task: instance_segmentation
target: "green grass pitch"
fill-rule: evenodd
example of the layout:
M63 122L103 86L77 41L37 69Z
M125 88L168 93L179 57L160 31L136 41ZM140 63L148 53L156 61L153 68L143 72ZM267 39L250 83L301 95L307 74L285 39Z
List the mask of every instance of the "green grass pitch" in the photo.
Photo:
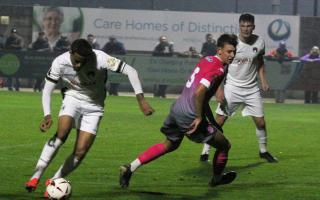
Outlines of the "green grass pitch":
M289 200L300 199L313 200L320 199L319 187L320 167L319 145L320 141L320 105L288 104L265 104L265 114L267 122L269 149L279 160L279 164L270 164L265 162L258 157L258 150L254 126L250 117L243 118L238 114L228 120L224 128L225 134L232 143L227 169L238 171L238 177L232 184L213 188L207 187L212 174L211 165L198 162L202 146L185 139L178 150L140 168L131 179L130 187L126 190L120 189L118 185L119 166L132 161L141 152L156 142L163 141L164 136L160 133L159 129L169 110L172 99L160 99L148 98L151 105L156 109L156 113L150 117L146 117L139 111L135 98L131 97L108 97L106 101L105 116L102 121L96 141L91 150L81 165L67 179L71 180L73 191L72 199L81 200L127 199L132 200L140 199L160 200L164 199L189 200L221 199L236 200L242 199L277 200ZM57 115L61 102L60 94L54 94L52 104L54 124L48 133L40 133L38 126L42 118L41 95L37 93L0 91L0 200L41 199L44 189L44 181L53 175L64 160L71 152L75 138L74 130L45 173L37 190L33 193L27 193L24 189L24 184L31 175L44 143L53 135L57 124ZM216 105L212 102L214 110Z

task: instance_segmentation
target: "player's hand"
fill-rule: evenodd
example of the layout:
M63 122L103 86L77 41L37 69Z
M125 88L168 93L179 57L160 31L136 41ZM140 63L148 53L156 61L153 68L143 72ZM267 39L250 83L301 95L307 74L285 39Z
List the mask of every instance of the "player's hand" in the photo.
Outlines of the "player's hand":
M145 101L139 102L140 111L141 110L144 114L144 115L148 116L152 115L155 111L148 103L148 102L144 100Z
M140 109L144 114L144 115L148 116L152 115L155 111L148 103L144 98L143 94L141 93L142 94L138 94L136 95Z
M261 86L261 88L264 92L269 91L270 88L268 84L266 83L262 83Z
M40 126L40 128L39 126L41 132L46 132L51 126L53 122L51 116L52 115L46 115L42 121L41 120Z
M188 128L189 128L189 131L186 132L187 135L190 135L194 133L197 129L202 120L202 118L200 117L195 118L194 120Z
M139 104L140 109L144 114L144 115L148 116L152 115L155 111L148 103L145 99L141 100L140 99Z

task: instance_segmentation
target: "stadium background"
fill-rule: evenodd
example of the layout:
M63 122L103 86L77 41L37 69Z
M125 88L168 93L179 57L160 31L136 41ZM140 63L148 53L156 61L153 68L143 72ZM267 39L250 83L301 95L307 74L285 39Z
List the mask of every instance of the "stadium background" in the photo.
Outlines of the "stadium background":
M246 12L257 14L269 15L296 16L300 16L299 43L299 49L293 49L299 54L295 56L301 56L309 52L310 48L315 45L319 46L320 36L315 33L320 31L320 21L318 15L320 7L317 0L309 0L305 1L293 0L277 0L267 1L259 0L255 1L245 0L229 0L225 1L211 0L194 1L182 0L171 1L165 0L142 0L132 1L128 0L118 1L110 1L94 0L89 3L86 1L58 1L27 1L6 1L0 0L0 11L2 16L7 16L14 15L11 19L9 25L0 24L0 33L8 33L13 23L15 27L19 27L20 32L24 37L26 43L29 44L32 40L32 36L30 36L30 30L32 26L32 22L24 19L32 18L32 6L52 6L75 7L88 8L111 9L117 9L142 10L171 11L205 12L224 13L228 13L232 14ZM303 89L311 86L302 86L296 83L292 87L288 87L287 98L303 98ZM168 89L168 93L178 93L180 88L173 86ZM312 88L319 88L319 79L312 81ZM128 90L127 85L123 84L119 90ZM265 94L265 97L273 97L273 92ZM299 71L296 66L292 66L292 71ZM299 78L299 76L295 76L295 81L302 82ZM51 59L47 57L47 62ZM276 74L276 71L272 73L270 74ZM274 85L271 80L271 85ZM146 89L149 89L148 84ZM16 15L13 13L20 13Z

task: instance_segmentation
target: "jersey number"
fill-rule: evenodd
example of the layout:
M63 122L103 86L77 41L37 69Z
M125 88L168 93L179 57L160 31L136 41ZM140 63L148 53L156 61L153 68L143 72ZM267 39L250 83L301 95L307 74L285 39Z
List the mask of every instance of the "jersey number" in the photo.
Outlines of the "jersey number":
M199 67L196 67L194 71L190 77L191 78L187 81L186 86L188 88L190 88L195 79L196 74L199 73L200 69Z

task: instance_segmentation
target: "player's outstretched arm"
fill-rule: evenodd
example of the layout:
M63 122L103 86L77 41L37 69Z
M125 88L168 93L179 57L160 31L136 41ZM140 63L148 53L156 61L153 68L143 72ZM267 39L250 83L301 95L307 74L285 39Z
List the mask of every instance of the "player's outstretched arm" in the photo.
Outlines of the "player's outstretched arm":
M143 93L139 93L141 94L137 94L136 96L140 109L144 114L144 115L148 116L153 114L155 111L149 104L144 97Z
M136 96L140 109L144 114L144 115L148 116L155 112L154 110L148 103L145 99L144 97L142 88L140 80L137 72L134 68L127 64L126 64L122 72L122 73L127 75L132 86L136 95Z

